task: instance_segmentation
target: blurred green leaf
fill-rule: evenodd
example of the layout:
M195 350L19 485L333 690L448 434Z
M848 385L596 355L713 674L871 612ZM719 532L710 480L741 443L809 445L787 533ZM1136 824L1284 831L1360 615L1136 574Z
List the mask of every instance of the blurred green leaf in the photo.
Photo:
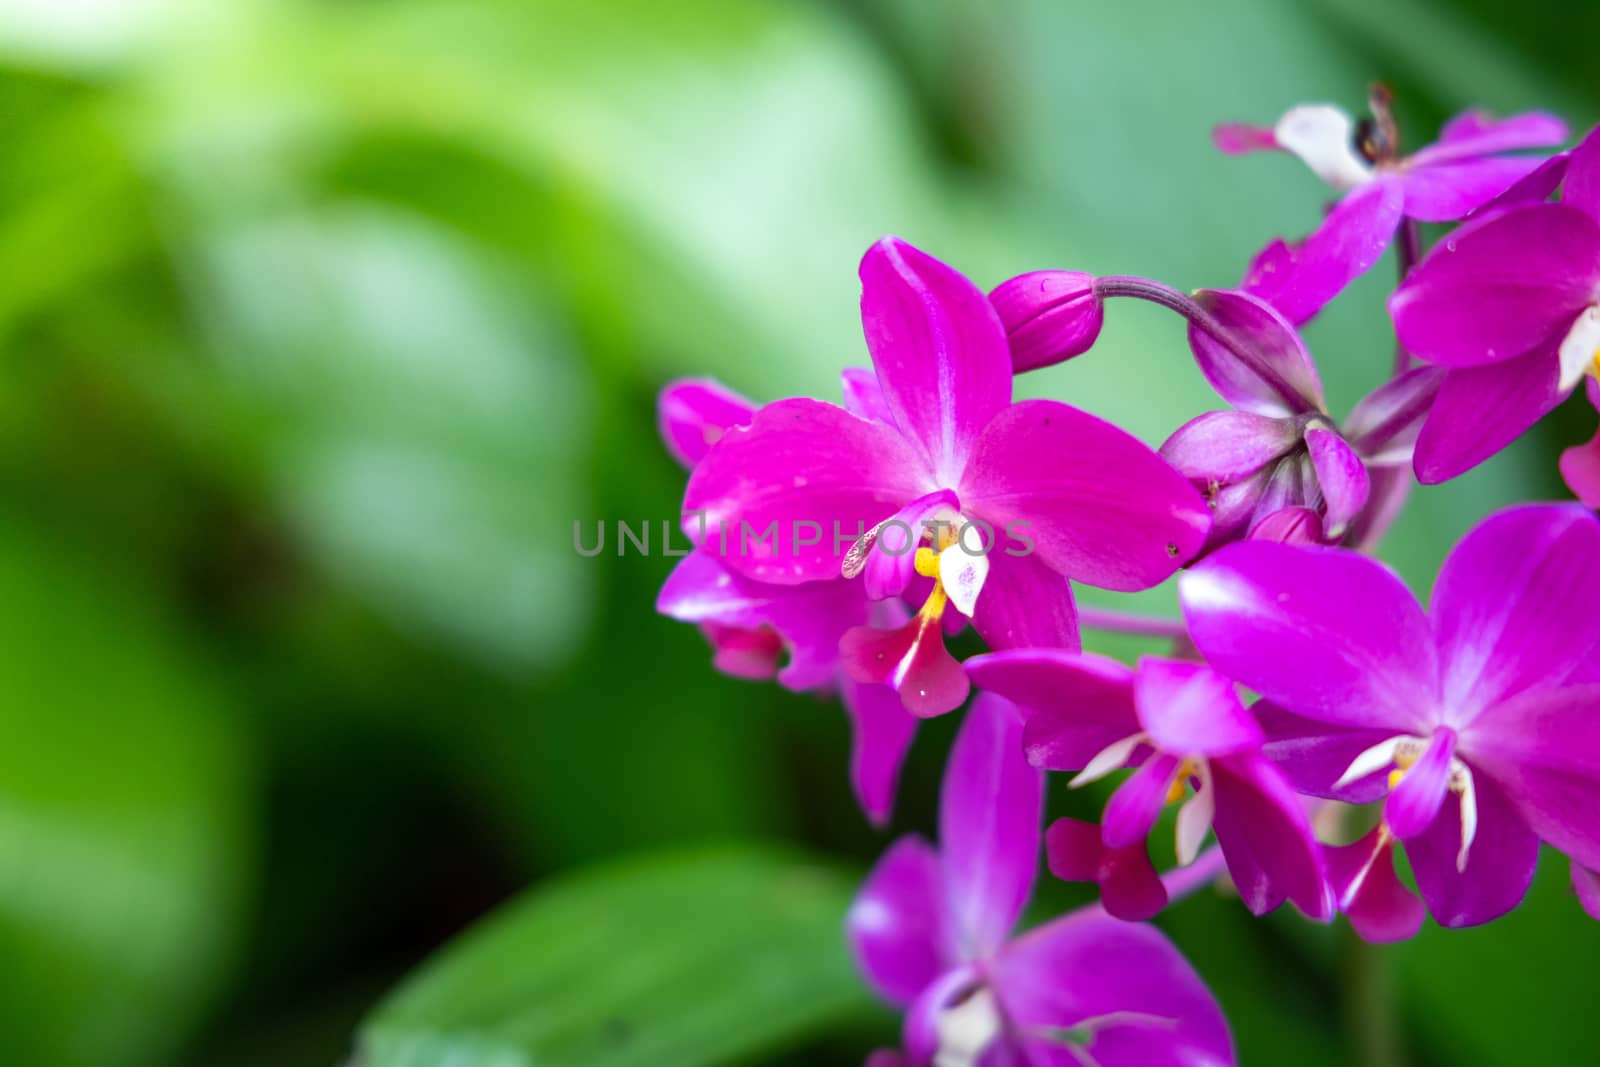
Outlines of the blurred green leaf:
M1438 1063L1581 1063L1594 1061L1593 1011L1596 1000L1591 976L1600 951L1600 926L1584 915L1571 890L1568 861L1546 847L1528 899L1517 910L1494 923L1470 929L1448 930L1430 924L1419 939L1389 949L1402 977L1424 1047L1438 1052L1433 1058Z
M486 262L456 235L413 215L377 206L348 203L211 232L196 259L195 283L210 314L223 374L243 403L262 413L264 462L280 505L316 558L365 595L400 629L438 636L504 670L544 666L568 652L584 632L591 570L574 564L569 523L587 510L578 467L561 460L583 451L588 439L588 388L554 325L493 261Z
M0 537L0 640L7 657L0 679L0 959L0 1047L6 1067L135 1067L167 1062L213 997L237 931L242 853L248 841L244 766L238 724L146 593L103 561L29 534L9 518Z
M507 906L430 962L377 1011L362 1032L358 1062L366 1067L698 1067L744 1060L855 1018L867 1011L868 994L846 955L842 924L852 887L846 877L808 861L759 849L673 854L627 861L568 877Z

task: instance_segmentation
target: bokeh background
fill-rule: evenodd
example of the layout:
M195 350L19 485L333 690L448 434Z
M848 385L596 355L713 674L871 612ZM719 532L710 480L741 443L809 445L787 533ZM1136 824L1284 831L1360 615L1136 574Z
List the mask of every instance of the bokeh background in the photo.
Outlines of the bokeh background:
M572 522L673 516L683 478L654 438L653 394L671 376L712 373L755 398L834 393L840 366L862 362L854 265L874 238L893 231L961 266L983 285L1040 266L1153 275L1183 287L1230 284L1266 238L1310 230L1326 195L1293 159L1224 159L1208 146L1213 121L1269 119L1304 99L1360 105L1370 78L1390 82L1410 145L1459 107L1555 108L1583 129L1600 114L1591 53L1600 9L1553 0L1332 0L1187 3L660 0L6 0L0 4L0 1062L9 1067L162 1067L166 1065L432 1067L853 1063L896 1027L850 973L837 926L853 882L889 839L867 828L847 793L845 720L836 705L714 675L699 634L651 612L671 559L574 553ZM1523 910L1499 924L1376 951L1285 914L1254 922L1226 898L1203 894L1162 918L1228 1009L1247 1063L1467 1065L1592 1062L1600 928L1582 918L1552 857ZM1024 384L1121 421L1152 443L1214 403L1164 312L1117 306L1095 353ZM1553 456L1590 430L1570 407L1506 455L1450 486L1420 492L1385 550L1421 593L1451 541L1500 502L1561 495ZM1309 331L1337 412L1385 375L1393 342L1381 305L1394 265L1384 263ZM953 715L919 737L893 829L928 828ZM1046 885L1040 915L1083 899ZM463 947L455 935L503 906Z

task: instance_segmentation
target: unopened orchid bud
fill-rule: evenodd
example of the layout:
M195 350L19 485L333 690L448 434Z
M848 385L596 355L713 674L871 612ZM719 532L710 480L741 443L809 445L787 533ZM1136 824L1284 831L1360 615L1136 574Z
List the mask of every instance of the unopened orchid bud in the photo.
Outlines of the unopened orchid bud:
M1103 324L1103 308L1091 275L1072 271L1035 271L1009 279L991 292L990 299L1006 331L1015 373L1057 364L1089 350L1097 339Z

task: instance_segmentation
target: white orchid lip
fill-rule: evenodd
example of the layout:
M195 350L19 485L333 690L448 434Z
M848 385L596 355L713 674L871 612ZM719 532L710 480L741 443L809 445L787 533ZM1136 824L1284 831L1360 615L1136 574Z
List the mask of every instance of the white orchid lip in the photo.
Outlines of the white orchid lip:
M1077 789L1102 779L1124 766L1141 743L1149 743L1148 734L1140 732L1112 743L1093 756L1085 767L1068 782L1068 789Z
M1574 322L1559 348L1560 379L1559 386L1562 393L1569 392L1579 384L1587 373L1600 373L1600 304L1594 304L1584 309Z
M1172 780L1167 800L1169 804L1183 800L1176 821L1176 857L1179 866L1187 866L1195 860L1213 823L1215 812L1215 797L1208 761L1202 757L1192 756L1181 759ZM1093 756L1085 767L1068 782L1068 788L1077 789L1102 779L1124 766L1141 744L1155 748L1147 732L1139 732L1112 743ZM1198 785L1187 801L1183 798L1191 778L1198 780Z
M1003 1026L997 1002L989 988L981 986L961 1001L939 1013L935 1021L939 1047L933 1058L934 1067L975 1067L986 1050L1001 1033Z
M1358 754L1334 784L1333 789L1341 789L1389 768L1387 788L1391 792L1404 776L1421 758L1435 739L1410 735L1399 735L1376 744ZM1474 779L1470 767L1458 757L1451 756L1448 774L1448 792L1458 797L1460 804L1460 832L1461 842L1457 857L1457 871L1464 871L1477 830L1477 811Z
M1273 138L1280 147L1300 158L1316 176L1337 190L1346 191L1371 180L1376 168L1356 149L1356 122L1342 109L1330 104L1307 104L1292 108L1281 117L1273 127Z

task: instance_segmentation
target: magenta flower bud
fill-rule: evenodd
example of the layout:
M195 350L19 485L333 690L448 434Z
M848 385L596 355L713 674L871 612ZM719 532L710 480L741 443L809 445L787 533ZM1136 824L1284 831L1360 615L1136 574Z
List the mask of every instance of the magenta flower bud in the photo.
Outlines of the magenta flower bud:
M1088 351L1097 339L1103 324L1103 308L1091 275L1070 271L1035 271L1002 282L989 296L1006 331L1014 371L1018 373L1056 364Z
M1321 519L1317 512L1307 507L1290 506L1277 510L1254 525L1248 535L1248 539L1273 541L1295 544L1321 544L1327 541Z

